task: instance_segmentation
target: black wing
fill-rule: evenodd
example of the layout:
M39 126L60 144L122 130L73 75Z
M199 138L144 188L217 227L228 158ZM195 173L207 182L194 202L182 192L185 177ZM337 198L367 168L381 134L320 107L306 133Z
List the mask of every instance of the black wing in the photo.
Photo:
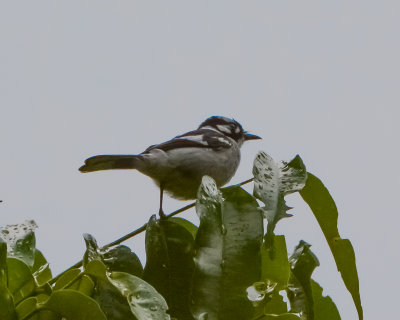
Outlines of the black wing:
M231 147L231 141L221 133L212 130L206 129L201 129L199 130L191 131L165 142L157 145L153 145L147 148L143 153L147 153L154 149L159 149L165 151L173 149L193 147L198 148L211 148L216 149L227 148Z

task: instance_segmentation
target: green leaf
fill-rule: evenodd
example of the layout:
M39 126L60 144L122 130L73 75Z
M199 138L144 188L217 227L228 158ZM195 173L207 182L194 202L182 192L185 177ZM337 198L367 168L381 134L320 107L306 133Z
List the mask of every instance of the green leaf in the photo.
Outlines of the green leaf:
M48 282L52 278L52 274L49 265L41 252L37 249L35 251L34 265L33 263L32 272L34 277L38 284L41 285Z
M18 314L18 319L26 319L51 320L60 319L60 316L57 314L48 310L40 310L40 305L46 302L50 297L46 295L37 295L39 296L30 297L21 301L16 308L17 316Z
M329 296L322 296L323 289L318 283L313 280L311 280L312 291L314 303L315 320L341 320L339 312L336 306L332 300Z
M36 297L30 297L20 302L16 308L17 316L18 314L18 319L24 319L28 317L37 311L37 307L38 301Z
M7 244L0 237L0 319L7 320L12 320L17 319L16 314L14 307L14 300L12 295L8 288L8 282L7 275L8 273L6 259L7 261Z
M363 312L359 290L359 282L356 265L354 249L349 239L342 239L339 234L337 226L338 214L337 208L334 201L328 191L319 179L310 173L308 173L308 179L305 187L300 193L304 200L309 205L321 228L329 245L337 266L338 270L341 274L342 278L347 289L351 294L358 313L359 319L363 320Z
M99 304L102 310L106 316L108 320L136 320L136 318L133 314L127 301L126 297L123 296L120 290L117 289L109 280L97 279L96 283L96 288L94 292L93 297Z
M264 308L264 314L280 314L287 313L287 303L283 301L283 297L279 294L275 293L271 296L271 300L267 302L267 303Z
M112 284L119 289L121 293L127 300L133 314L135 315L137 319L146 320L146 319L153 320L168 320L170 317L167 312L168 308L167 304L163 297L149 284L143 280L130 274L119 272L112 272L109 278Z
M83 261L83 265L84 267L90 262L94 260L102 260L99 247L96 240L92 235L85 233L83 236L85 243L86 247L86 251L84 255Z
M295 249L289 260L292 272L287 289L287 293L291 306L291 312L300 313L304 319L310 320L314 320L314 305L311 284L311 276L314 270L319 264L317 257L310 251L310 245L303 241L300 241L299 245Z
M76 290L81 292L89 296L92 296L95 285L93 281L90 276L84 274L80 274L76 279L76 280L68 284L65 288Z
M143 267L139 259L135 253L131 251L129 247L121 245L114 248L102 249L100 251L101 255L101 259L110 271L119 271L129 273L139 277L141 277L143 272Z
M91 260L98 260L103 262L107 266L109 271L120 271L130 273L134 275L141 276L143 272L143 268L141 263L139 259L136 254L132 252L128 247L121 245L114 248L99 248L96 239L92 235L88 234L83 235L85 241L86 247L86 251L84 255L83 264L84 268Z
M98 302L102 310L106 315L108 320L123 320L136 319L132 313L126 298L122 294L118 288L112 283L107 275L107 268L104 263L99 260L92 260L85 266L85 273L95 278L96 282L96 286L92 297Z
M261 262L260 249L262 241L263 231L262 215L254 198L249 194L239 187L231 187L224 190L222 195L214 182L210 177L204 176L199 191L196 206L196 210L200 220L200 224L196 238L195 274L193 279L192 308L193 315L197 318L208 316L208 319L247 319L252 316L253 308L246 295L246 289L261 278Z
M193 257L194 255L194 240L191 233L187 229L173 221L166 219L157 220L153 215L148 222L146 233L146 248L147 260L145 269L143 275L143 279L152 285L167 301L170 311L171 316L180 319L187 319L192 317L189 308L189 298L194 267Z
M81 274L81 270L76 268L66 271L59 279L58 279L54 285L53 290L58 290L66 288L70 285L72 284L72 282L76 281Z
M84 268L84 273L99 279L107 280L107 276L106 274L108 270L107 269L107 268L103 262L99 260L91 260L93 261L89 261Z
M29 320L59 320L62 318L58 314L52 311L48 310L40 310L40 311L35 313L32 317L29 318ZM64 317L63 319L65 319Z
M28 221L28 219L25 223L10 225L5 226L7 227L0 227L0 237L7 243L8 247L8 256L11 257L17 258L26 263L30 267L34 266L35 252L35 245L36 241L35 238L34 231L37 227L36 223L32 220Z
M67 289L55 291L45 303L38 305L39 309L43 309L50 310L56 313L69 320L89 320L93 319L100 320L107 320L106 316L104 315L96 301L89 297L78 291Z
M300 320L302 319L298 316L294 314L290 313L284 313L286 314L274 315L275 314L266 315L262 318L259 319L261 320Z
M77 290L85 294L86 295L91 296L93 292L94 288L95 285L93 281L89 276L85 275L83 275L80 280L78 285Z
M197 226L191 222L183 218L177 217L172 217L168 219L168 220L176 223L182 226L192 234L193 238L194 240L195 238L197 233L198 227L199 226Z
M13 295L15 304L17 304L24 298L29 296L35 291L36 285L34 278L28 265L19 259L10 257L12 258L7 258L8 276L8 287L10 291Z
M275 236L273 247L274 255L270 255L270 249L264 242L261 249L262 261L262 274L261 279L264 280L268 279L274 281L278 283L278 288L285 288L288 282L290 274L290 268L287 251L285 237L283 235Z
M286 212L291 208L286 205L284 198L285 195L299 191L304 187L307 177L307 173L304 165L301 159L298 155L288 163L283 161L276 163L269 155L264 152L259 152L254 161L253 171L254 179L254 189L253 193L255 197L261 200L265 205L263 209L264 215L268 222L266 238L266 243L267 247L272 247L274 229L279 220L283 218L292 216Z

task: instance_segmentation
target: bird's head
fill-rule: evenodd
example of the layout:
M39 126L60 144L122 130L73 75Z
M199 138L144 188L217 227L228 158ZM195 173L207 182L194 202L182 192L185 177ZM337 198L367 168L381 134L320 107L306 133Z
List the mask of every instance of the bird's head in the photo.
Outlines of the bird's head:
M231 138L237 142L241 146L244 141L250 140L261 139L261 137L249 133L244 130L240 123L239 124L236 120L221 116L212 116L200 124L199 129L209 129L217 131Z

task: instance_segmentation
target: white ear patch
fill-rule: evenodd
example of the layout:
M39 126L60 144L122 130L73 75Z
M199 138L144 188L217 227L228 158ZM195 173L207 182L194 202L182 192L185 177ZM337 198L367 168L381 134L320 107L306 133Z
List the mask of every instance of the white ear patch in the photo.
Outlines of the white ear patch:
M217 125L218 130L227 134L232 134L230 127L231 126L221 125Z
M221 137L218 137L218 141L228 146L231 146L231 142L225 138Z
M239 133L240 132L240 128L238 127L235 128L235 133Z

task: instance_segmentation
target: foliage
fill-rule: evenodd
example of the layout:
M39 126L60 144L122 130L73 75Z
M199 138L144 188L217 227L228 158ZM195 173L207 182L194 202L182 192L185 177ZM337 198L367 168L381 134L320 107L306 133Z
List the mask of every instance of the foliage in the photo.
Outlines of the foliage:
M53 279L47 261L35 245L35 225L32 221L0 228L0 320L66 319L70 320L93 319L121 320L173 319L186 320L204 319L215 320L231 319L268 320L339 320L340 315L332 299L322 295L322 287L312 279L312 273L319 263L309 244L301 240L289 258L284 235L274 235L275 225L284 217L290 217L284 196L298 191L310 207L327 240L340 273L346 286L353 298L360 319L363 319L354 251L348 239L341 239L337 227L337 209L329 193L318 178L307 172L299 155L290 162L275 163L271 157L261 151L254 161L254 197L239 186L230 187L219 190L211 178L205 176L199 189L196 209L200 222L198 226L182 218L158 219L153 215L147 224L145 242L147 259L144 269L136 254L123 245L99 247L94 237L88 234L84 235L86 246L82 264L77 264ZM264 233L264 217L268 223ZM256 199L262 202L262 207Z

